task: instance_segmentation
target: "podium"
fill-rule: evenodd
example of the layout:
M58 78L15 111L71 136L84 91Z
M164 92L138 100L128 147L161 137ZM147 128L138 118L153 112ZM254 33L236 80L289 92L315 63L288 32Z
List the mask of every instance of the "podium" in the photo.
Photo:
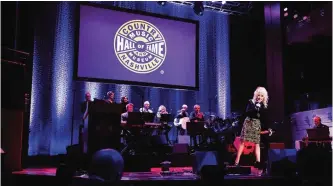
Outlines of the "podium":
M93 155L96 151L107 148L111 148L119 151L121 139L120 135L121 129L121 114L123 106L119 104L109 104L103 100L96 100L91 103L89 109L88 132L88 154Z

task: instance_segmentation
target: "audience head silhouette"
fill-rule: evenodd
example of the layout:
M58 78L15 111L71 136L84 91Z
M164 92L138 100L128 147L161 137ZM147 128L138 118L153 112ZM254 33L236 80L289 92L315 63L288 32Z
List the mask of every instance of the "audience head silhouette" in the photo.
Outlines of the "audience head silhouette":
M124 161L120 153L117 151L113 149L104 149L95 153L92 158L91 166L89 172L90 176L104 181L111 182L116 182L120 180L122 176L124 167Z

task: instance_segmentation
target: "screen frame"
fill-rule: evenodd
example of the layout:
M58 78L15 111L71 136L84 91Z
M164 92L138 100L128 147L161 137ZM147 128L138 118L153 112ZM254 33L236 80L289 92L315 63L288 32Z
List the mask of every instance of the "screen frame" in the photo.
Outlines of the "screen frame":
M197 20L186 19L182 18L152 13L142 11L123 8L107 5L88 2L78 2L75 7L75 15L77 19L75 19L75 35L74 58L73 80L76 81L97 82L101 83L124 84L129 85L149 87L158 88L164 88L186 90L192 90L199 91L199 21ZM88 6L105 9L117 11L130 13L160 18L190 23L196 24L196 43L195 50L196 54L195 59L195 86L185 86L165 84L156 83L152 83L133 81L120 80L85 77L78 76L78 65L79 47L80 25L80 8L83 4L83 6Z

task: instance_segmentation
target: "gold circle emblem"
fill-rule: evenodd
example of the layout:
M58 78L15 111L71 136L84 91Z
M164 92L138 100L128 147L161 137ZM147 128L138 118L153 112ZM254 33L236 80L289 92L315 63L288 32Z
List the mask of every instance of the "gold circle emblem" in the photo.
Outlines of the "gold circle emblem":
M166 42L162 34L157 27L150 23L146 21L142 20L133 20L125 23L118 29L115 35L114 40L114 50L117 57L120 63L129 70L136 73L145 74L150 73L158 69L163 63L166 57L167 49Z

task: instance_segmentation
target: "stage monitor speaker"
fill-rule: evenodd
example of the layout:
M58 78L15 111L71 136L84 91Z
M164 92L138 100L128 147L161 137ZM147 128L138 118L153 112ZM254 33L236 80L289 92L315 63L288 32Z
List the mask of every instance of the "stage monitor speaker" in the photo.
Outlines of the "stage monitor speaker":
M198 174L199 174L203 166L210 165L218 165L218 159L217 152L215 151L196 151L195 154L195 159L193 167L193 173Z
M204 165L201 169L200 173L201 177L202 180L205 185L223 185L224 175L225 177L225 171L224 166L212 165Z
M268 156L268 168L267 170L269 175L281 175L291 173L291 171L296 171L293 169L296 169L296 158L297 150L295 149L269 149Z

